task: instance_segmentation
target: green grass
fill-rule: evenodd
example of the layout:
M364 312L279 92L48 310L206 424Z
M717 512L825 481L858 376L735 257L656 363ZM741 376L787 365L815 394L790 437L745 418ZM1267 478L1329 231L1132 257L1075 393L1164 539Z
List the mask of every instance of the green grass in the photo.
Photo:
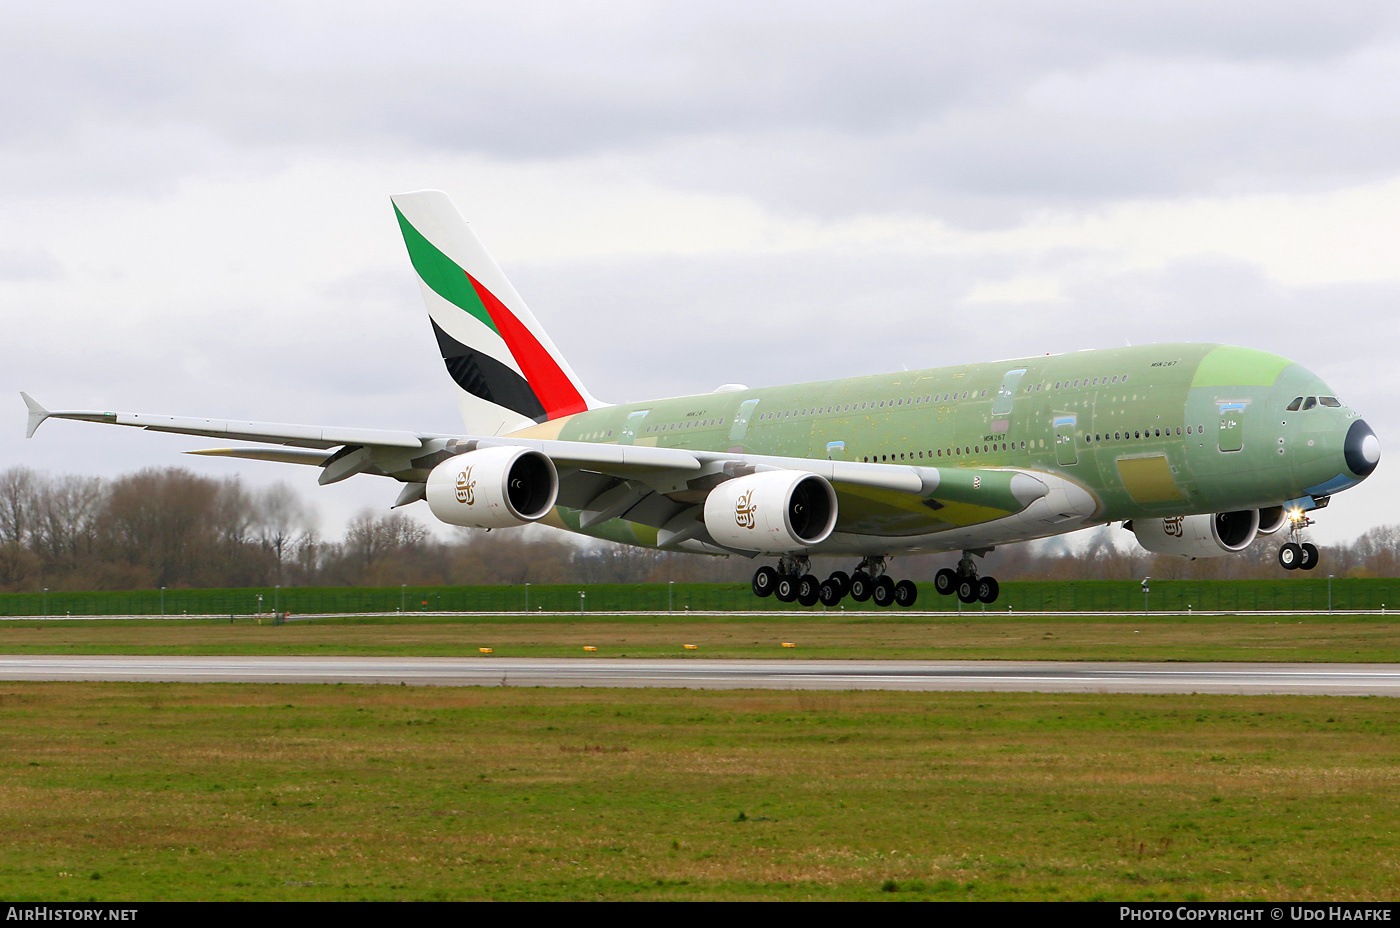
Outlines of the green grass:
M1400 662L1400 620L1389 616L1225 617L1175 616L1139 617L1065 616L1030 618L994 613L959 616L913 616L896 612L848 613L775 613L771 617L658 615L591 618L559 613L511 617L345 617L260 625L253 619L121 621L63 620L0 623L0 654L40 654L478 656L479 647L491 647L498 657L600 657L973 659ZM682 650L686 643L699 645L696 651ZM599 648L585 655L584 645Z
M133 591L22 593L0 594L0 616L34 615L225 614L246 615L276 607L297 614L395 612L474 611L525 611L527 592L524 586L464 587L172 589ZM531 585L528 591L529 611L578 613L583 589L585 611L760 610L809 612L802 607L754 597L746 584L655 584ZM1153 611L1187 611L1327 610L1328 579L1301 575L1269 580L1196 581L1152 581L1148 608ZM1143 611L1145 599L1136 581L1024 581L1003 583L994 611ZM1331 601L1337 610L1400 608L1400 578L1333 579ZM936 596L930 584L924 584L917 609L958 613L957 598ZM845 611L879 611L871 604L845 600Z
M0 896L9 900L354 899L1391 899L1397 894L1400 810L1393 801L1400 750L1400 704L1393 700L1320 697L726 692L241 685L0 683Z

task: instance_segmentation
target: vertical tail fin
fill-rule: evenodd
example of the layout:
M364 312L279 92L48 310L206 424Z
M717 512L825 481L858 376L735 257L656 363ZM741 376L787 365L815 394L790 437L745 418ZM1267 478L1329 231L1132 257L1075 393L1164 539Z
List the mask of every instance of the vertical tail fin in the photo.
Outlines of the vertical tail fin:
M458 401L469 432L499 434L603 405L592 398L446 194L440 191L428 190L396 195L391 198L447 369L458 388Z

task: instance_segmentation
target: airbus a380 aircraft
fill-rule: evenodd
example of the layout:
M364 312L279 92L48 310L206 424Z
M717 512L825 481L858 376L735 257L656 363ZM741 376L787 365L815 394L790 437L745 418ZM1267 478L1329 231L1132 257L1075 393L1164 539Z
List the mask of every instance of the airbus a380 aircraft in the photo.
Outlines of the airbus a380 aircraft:
M1292 538L1278 550L1283 568L1313 569L1318 549L1298 540L1311 512L1370 475L1380 460L1379 442L1372 430L1315 375L1287 359L1258 350L1211 344L1150 345L757 389L730 384L707 394L612 406L593 399L444 192L420 191L391 198L467 428L462 435L231 421L98 411L48 411L27 395L29 437L46 418L85 420L284 447L216 448L192 453L316 465L323 485L359 474L383 475L403 483L395 507L425 499L436 518L461 527L504 528L538 522L610 541L672 550L778 558L753 575L754 594L814 605L844 598L912 606L918 588L888 576L889 559L900 554L963 551L958 569L938 572L935 587L966 602L994 602L999 586L973 560L1003 545L1121 521L1147 550L1195 558L1226 555L1286 526ZM811 575L812 555L843 555L860 559L851 574Z

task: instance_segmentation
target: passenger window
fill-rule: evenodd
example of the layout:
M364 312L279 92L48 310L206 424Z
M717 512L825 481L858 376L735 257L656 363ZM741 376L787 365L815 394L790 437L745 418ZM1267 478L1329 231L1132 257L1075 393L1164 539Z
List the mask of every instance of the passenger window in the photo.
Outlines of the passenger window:
M1303 397L1299 396L1287 405L1286 410L1289 411L1298 411L1303 401Z
M1340 402L1334 397L1324 396L1319 398L1320 404L1327 407L1340 407Z
M1303 409L1305 411L1313 408L1317 405L1316 397L1309 396L1305 399Z

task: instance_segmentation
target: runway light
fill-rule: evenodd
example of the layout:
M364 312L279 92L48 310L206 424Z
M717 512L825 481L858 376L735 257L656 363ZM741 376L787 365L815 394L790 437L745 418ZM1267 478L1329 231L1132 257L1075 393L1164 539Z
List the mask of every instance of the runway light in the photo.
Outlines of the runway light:
M485 654L489 654L493 653L493 648L482 647L478 649L480 653Z
M794 648L796 647L795 643L791 642L782 642L781 645L784 648Z
M694 644L684 644L683 648L687 650L694 650L698 649L698 645Z
M587 652L596 652L598 647L594 646L583 646L583 650Z

